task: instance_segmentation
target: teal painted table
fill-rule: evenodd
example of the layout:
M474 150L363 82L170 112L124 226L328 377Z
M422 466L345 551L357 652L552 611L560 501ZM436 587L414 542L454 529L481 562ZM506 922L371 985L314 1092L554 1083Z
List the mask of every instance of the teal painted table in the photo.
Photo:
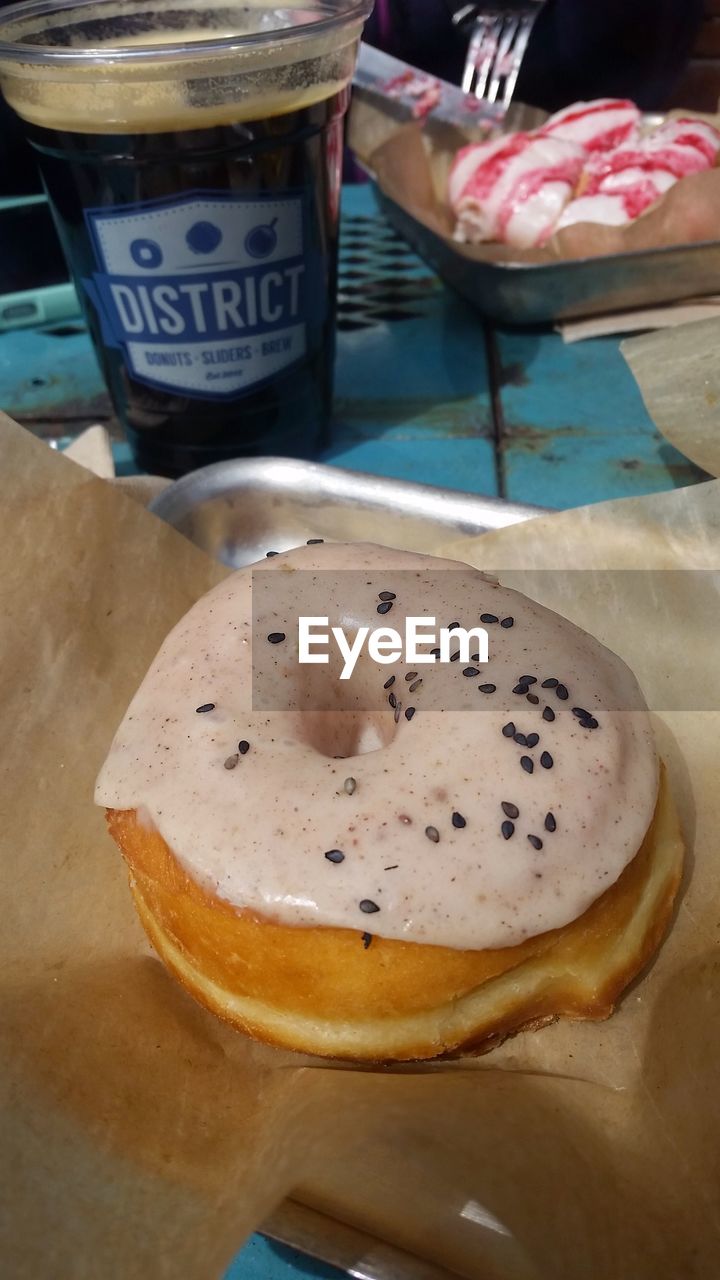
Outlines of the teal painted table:
M548 330L510 331L489 327L466 303L451 295L378 214L369 186L345 190L342 236L335 418L331 444L321 458L341 466L560 508L617 496L644 493L692 483L703 474L661 439L646 413L638 391L612 337L568 346ZM110 409L86 332L78 320L43 329L0 335L0 406L39 434L62 437L92 422L110 420ZM117 461L121 470L131 469L129 454L115 427Z
M345 467L558 508L684 486L705 476L659 437L613 338L567 346L548 330L508 331L488 326L462 301L454 297L392 231L376 211L370 188L347 188L343 213L335 419L331 445L321 459ZM110 417L110 410L86 332L79 321L0 336L0 406L35 432L61 442L91 422L106 421L112 430L118 470L131 471L130 455ZM226 1280L330 1280L342 1273L255 1235L227 1272Z

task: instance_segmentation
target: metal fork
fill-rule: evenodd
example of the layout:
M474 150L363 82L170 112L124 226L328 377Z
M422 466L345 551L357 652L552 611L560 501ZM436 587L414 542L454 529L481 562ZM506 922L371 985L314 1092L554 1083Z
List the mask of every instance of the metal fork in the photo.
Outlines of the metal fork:
M489 103L501 102L505 111L509 107L533 27L545 0L494 0L488 7L474 3L467 3L453 13L453 23L462 29L473 25L463 74L462 87L463 91Z

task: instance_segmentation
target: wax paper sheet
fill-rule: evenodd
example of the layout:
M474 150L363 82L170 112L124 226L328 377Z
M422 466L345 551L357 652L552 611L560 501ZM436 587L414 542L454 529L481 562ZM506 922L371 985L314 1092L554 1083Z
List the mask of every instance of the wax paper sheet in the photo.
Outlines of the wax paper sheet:
M649 330L672 328L696 321L720 317L720 298L716 294L685 301L650 307L641 307L622 312L557 323L555 327L566 344L614 334L627 334L645 332Z
M684 325L671 331L645 335L623 342L621 349L639 385L649 412L661 432L678 450L713 476L720 476L720 317Z
M5 419L0 426L4 524L1 550L3 681L0 1041L2 1091L3 1273L16 1280L48 1276L71 1280L210 1280L220 1276L243 1237L287 1196L309 1207L306 1243L321 1247L322 1222L343 1223L344 1261L355 1239L363 1257L414 1256L420 1273L478 1280L669 1280L716 1277L720 1248L720 1018L720 873L718 865L720 717L713 709L658 715L659 737L692 851L676 921L656 961L606 1024L563 1024L519 1036L485 1058L387 1071L341 1068L256 1046L195 1005L155 960L134 916L122 863L91 800L94 778L127 703L168 628L224 571L120 491L51 451ZM667 664L670 640L687 679L688 705L700 706L716 629L706 605L720 557L719 484L565 513L438 549L511 575L633 660L642 683L654 682ZM568 590L569 565L576 569L697 569L678 598L676 573L660 574L653 597L672 636L654 647L655 606L617 587L613 612L578 577Z

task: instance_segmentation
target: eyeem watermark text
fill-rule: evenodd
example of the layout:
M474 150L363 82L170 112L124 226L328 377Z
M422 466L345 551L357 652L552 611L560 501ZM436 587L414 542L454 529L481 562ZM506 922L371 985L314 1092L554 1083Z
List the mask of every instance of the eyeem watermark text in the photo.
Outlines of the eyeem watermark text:
M469 662L472 653L473 662L488 663L488 633L483 627L438 628L434 617L406 617L404 633L392 628L360 627L349 640L342 627L329 627L328 616L299 616L298 621L298 659L301 664L329 664L330 646L334 642L344 662L340 677L341 681L350 679L365 645L371 660L381 664L391 664L401 660L408 664L432 664L436 662L450 662L452 654L459 652L459 661ZM419 646L432 648L435 652L420 651Z

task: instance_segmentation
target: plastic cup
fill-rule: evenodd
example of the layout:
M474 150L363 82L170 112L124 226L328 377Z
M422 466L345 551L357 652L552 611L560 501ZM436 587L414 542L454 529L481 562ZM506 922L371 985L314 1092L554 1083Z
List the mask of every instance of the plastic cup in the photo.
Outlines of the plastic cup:
M0 11L0 88L26 126L114 407L141 469L173 476L228 457L262 453L312 456L327 430L332 396L338 227L343 122L359 39L371 0L290 0L280 8L252 0L226 5L178 1L98 0L51 3L33 0Z

